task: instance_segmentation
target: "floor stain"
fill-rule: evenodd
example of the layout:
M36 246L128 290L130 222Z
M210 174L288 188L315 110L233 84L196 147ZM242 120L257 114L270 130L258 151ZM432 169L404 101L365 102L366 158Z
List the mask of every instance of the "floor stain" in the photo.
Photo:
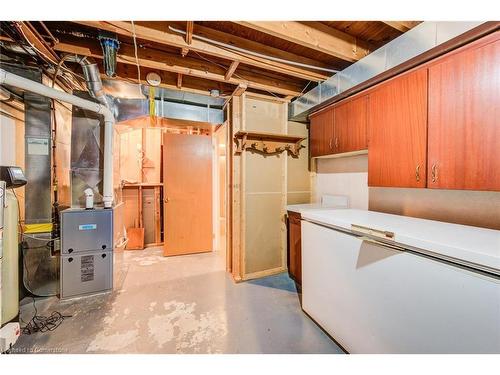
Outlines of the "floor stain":
M99 351L107 351L112 352L120 350L125 348L133 343L137 340L139 331L135 329L123 333L107 334L103 332L98 333L94 340L90 343L86 351L88 352Z
M227 323L225 314L222 311L218 313L211 311L197 315L195 312L196 308L196 303L185 303L176 301L164 302L164 308L168 313L161 315L156 315L148 320L149 335L155 340L159 347L161 347L174 340L176 352L182 352L187 349L190 352L212 352L210 345L212 341L227 334Z

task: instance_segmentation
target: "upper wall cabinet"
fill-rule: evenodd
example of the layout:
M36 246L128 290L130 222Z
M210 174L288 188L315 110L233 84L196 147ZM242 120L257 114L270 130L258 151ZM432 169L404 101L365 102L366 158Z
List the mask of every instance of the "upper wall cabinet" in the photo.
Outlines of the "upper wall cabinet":
M310 151L312 157L324 156L333 153L333 110L328 109L311 116L310 127Z
M367 149L367 110L368 96L362 96L329 108L311 116L310 138L311 146L311 156L313 157L358 151Z
M419 69L419 70L400 76L374 89L369 95L368 124L368 185L386 187L426 187L427 112L427 69Z
M334 149L334 153L343 153L363 150L367 150L367 110L368 96L362 96L349 101L338 106L334 107L334 139L333 143Z
M498 32L465 49L448 56L429 67L428 166L428 188L484 190L500 190L500 33Z

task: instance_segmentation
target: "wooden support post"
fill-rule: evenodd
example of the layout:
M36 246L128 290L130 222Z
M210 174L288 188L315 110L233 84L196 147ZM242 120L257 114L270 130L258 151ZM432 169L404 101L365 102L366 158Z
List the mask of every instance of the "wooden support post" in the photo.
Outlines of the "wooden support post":
M187 21L186 30L186 35L185 39L187 44L190 45L192 42L193 33L194 25L194 21Z
M242 235L242 229L244 225L241 220L243 216L242 203L243 197L241 188L242 176L242 160L245 155L235 155L233 139L235 133L241 130L242 125L243 107L243 101L241 96L237 96L232 99L232 107L231 130L229 133L229 142L227 146L227 151L230 158L230 184L231 198L230 202L231 206L231 228L230 232L231 240L230 244L232 260L231 265L233 279L237 282L242 281L243 270L242 272L244 238Z
M244 83L240 83L233 92L232 94L233 98L235 96L241 96L246 90L248 86Z

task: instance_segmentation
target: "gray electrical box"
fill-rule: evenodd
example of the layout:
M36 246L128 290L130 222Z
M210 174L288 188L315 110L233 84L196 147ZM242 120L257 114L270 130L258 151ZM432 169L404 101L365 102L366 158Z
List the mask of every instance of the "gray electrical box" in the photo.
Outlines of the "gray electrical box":
M97 209L89 210L72 208L61 212L61 270L60 295L62 299L92 294L111 290L113 283L113 209Z

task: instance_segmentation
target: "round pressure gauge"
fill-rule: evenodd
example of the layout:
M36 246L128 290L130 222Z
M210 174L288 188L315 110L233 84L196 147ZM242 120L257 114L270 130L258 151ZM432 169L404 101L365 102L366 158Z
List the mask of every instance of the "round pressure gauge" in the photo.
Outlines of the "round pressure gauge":
M146 75L146 79L149 85L157 87L161 82L161 78L159 74L155 72L150 72Z

